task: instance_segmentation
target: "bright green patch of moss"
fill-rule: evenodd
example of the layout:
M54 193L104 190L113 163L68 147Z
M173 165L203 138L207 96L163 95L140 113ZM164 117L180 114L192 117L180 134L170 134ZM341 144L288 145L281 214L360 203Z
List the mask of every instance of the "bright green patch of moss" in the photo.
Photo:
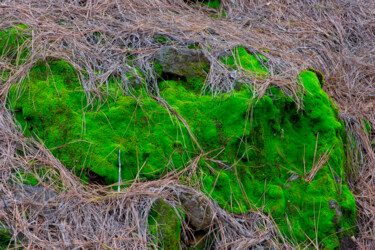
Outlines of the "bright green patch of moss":
M155 178L168 171L184 166L189 158L187 150L182 151L174 146L177 141L181 141L187 149L191 148L191 143L183 140L189 135L174 116L170 116L166 108L161 106L145 93L144 89L139 89L135 97L125 96L109 97L101 102L89 103L73 69L70 65L62 61L51 61L48 67L42 63L30 71L30 81L13 87L10 94L11 106L16 112L16 117L21 124L27 136L40 137L45 145L59 158L61 162L85 179L85 168L89 168L97 174L105 179L106 183L113 183L117 181L118 163L118 152L121 147L122 153L122 173L124 181L135 178L138 172L142 169L140 177ZM110 88L115 83L109 83ZM114 96L120 94L115 92Z
M258 103L251 99L251 91L243 91L213 99L208 96L197 97L194 93L187 92L176 82L169 82L170 86L163 93L169 104L177 107L180 114L186 118L206 152L216 149L215 154L224 149L217 158L222 164L206 160L207 166L202 165L204 187L225 209L237 212L245 212L254 204L259 207L265 206L265 211L270 212L279 224L282 231L289 236L293 235L300 242L306 240L304 232L311 238L318 234L318 239L322 240L329 235L334 234L325 240L335 238L334 242L338 244L337 230L349 230L355 223L355 209L354 198L346 187L344 170L345 158L343 145L344 135L343 124L337 120L335 112L327 95L321 90L319 82L313 72L302 72L301 77L308 92L305 96L305 109L298 112L293 101L276 88L272 88L273 95L262 97ZM329 161L321 167L311 182L307 181L310 172L327 149L330 153ZM331 199L340 204L340 209L347 209L341 220L334 220L338 212L328 206ZM292 174L299 174L301 178L288 182ZM213 167L218 172L214 173L208 166ZM288 220L293 230L289 231ZM315 217L315 222L311 219Z
M45 180L45 175L50 169L49 167L45 167L39 166L36 168L32 168L26 171L27 170L20 170L14 171L19 180L23 182L23 184L30 185L34 186L37 185Z
M27 174L20 171L18 176L20 180L22 180L24 184L27 184L35 186L36 185L39 183L38 180L37 176L34 175L36 174L29 173Z
M267 58L266 58L260 54L256 55L252 55L248 53L244 47L237 47L232 51L232 55L231 56L227 56L220 59L223 63L229 66L229 68L234 69L239 69L243 70L249 74L249 76L256 77L260 77L268 75L268 71L265 67L258 59L260 59L263 61L267 61Z
M161 199L159 199L154 202L153 208L151 212L148 220L149 226L150 231L156 238L154 243L162 249L180 249L180 238L181 222L173 208L166 202Z
M27 27L24 25L19 25L0 31L0 56L4 56L8 58L12 63L18 63L23 61L28 53L28 49L24 48L25 40L29 38L25 31Z
M117 182L118 162L118 148L122 150L122 180L131 180L140 172L140 178L151 179L158 178L169 171L185 167L191 158L200 154L198 146L193 142L184 124L173 115L175 111L186 121L204 152L211 152L199 164L197 181L201 181L203 189L214 197L223 208L238 213L246 213L250 208L258 207L271 214L284 234L297 242L307 242L307 236L311 239L317 238L321 247L333 248L339 246L339 234L351 234L355 223L355 201L346 184L344 143L346 138L342 122L337 121L337 111L327 95L322 89L316 73L309 71L302 72L299 79L306 89L304 96L304 110L298 110L293 100L275 87L270 87L262 98L254 100L252 90L244 88L231 94L224 94L214 98L208 94L197 94L204 81L199 79L160 82L160 94L172 108L173 112L152 99L142 88L135 90L134 97L123 95L113 87L105 100L89 102L71 66L62 61L51 61L49 67L41 63L31 70L30 79L14 87L10 94L10 105L16 112L16 116L27 136L38 136L64 164L85 178L85 169L89 169L110 183ZM269 73L254 55L249 55L244 48L237 48L231 57L222 58L223 62L234 69L246 69L250 76L263 77ZM326 152L329 156L325 162L322 158ZM116 86L115 80L111 80L110 86ZM315 175L311 173L318 167Z

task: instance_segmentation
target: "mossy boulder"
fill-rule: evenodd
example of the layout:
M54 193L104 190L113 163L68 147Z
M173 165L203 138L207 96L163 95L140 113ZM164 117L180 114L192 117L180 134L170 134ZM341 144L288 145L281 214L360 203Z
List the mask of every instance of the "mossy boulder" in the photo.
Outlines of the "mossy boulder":
M122 94L118 87L118 80L111 78L106 89L109 95L102 99L89 99L71 66L62 60L50 60L48 68L45 63L40 63L31 70L29 78L13 87L9 95L9 108L13 109L25 135L41 140L61 162L85 180L88 170L101 177L108 184L118 181L118 149L121 149L122 180L132 180L137 176L144 180L157 179L169 171L184 169L193 158L201 154L203 150L207 155L199 161L196 181L201 183L202 190L217 200L219 205L231 212L245 213L254 208L262 208L273 216L283 233L294 242L307 242L307 238L317 239L321 247L338 248L341 236L353 234L356 214L354 197L346 184L346 156L345 151L346 137L343 123L337 119L337 108L322 89L316 73L309 71L301 72L298 82L305 87L304 108L299 111L293 99L275 86L270 86L262 98L256 99L251 88L243 87L234 92L214 97L210 94L201 94L189 85L189 79L178 79L159 82L160 94L170 107L163 106L142 88L136 89L132 96ZM234 51L234 55L221 60L234 69L240 65L251 76L262 77L268 74L265 66L258 60L259 56L250 55L243 47ZM199 61L188 70L173 71L161 63L163 72L169 70L174 74L186 75L203 67ZM182 117L189 127L184 124L174 113ZM197 140L191 138L192 133Z
M109 97L101 102L97 100L90 104L71 66L67 62L51 60L48 67L42 63L31 70L31 82L14 86L9 96L11 105L19 122L25 130L25 135L29 136L40 137L45 145L57 156L62 163L86 180L87 169L102 177L107 184L117 182L118 162L118 152L120 147L122 154L121 160L123 180L132 180L140 170L140 178L154 179L169 171L184 167L190 157L180 142L183 137L189 138L187 131L179 128L176 117L170 117L168 110L146 94L142 88L135 96L125 96ZM115 96L118 92L116 79L109 82L109 91ZM52 75L48 74L51 69Z

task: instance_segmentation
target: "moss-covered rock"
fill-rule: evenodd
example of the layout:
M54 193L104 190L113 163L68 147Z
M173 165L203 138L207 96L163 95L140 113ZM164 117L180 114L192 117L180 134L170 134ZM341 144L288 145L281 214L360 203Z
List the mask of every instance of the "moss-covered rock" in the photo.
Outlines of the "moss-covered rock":
M156 237L154 243L162 249L180 249L180 238L181 222L173 208L166 202L161 199L157 199L154 203L148 220L150 232Z
M293 99L272 85L261 99L254 99L252 89L244 87L235 92L213 97L209 94L199 94L192 85L203 84L201 78L191 78L161 82L159 86L161 95L171 108L166 107L155 100L142 87L134 91L134 96L122 95L114 78L108 84L109 95L105 99L90 101L70 65L63 61L51 60L48 68L43 62L33 68L28 79L13 87L9 96L9 104L26 135L40 139L62 163L86 180L87 169L102 177L109 184L118 181L118 149L121 148L122 180L132 180L138 175L144 179L155 179L170 171L185 168L191 159L203 151L210 154L200 161L196 180L202 182L202 189L213 196L223 208L236 213L245 213L255 207L262 208L273 216L283 233L296 242L307 242L307 238L317 239L321 247L334 248L339 246L341 235L352 234L356 216L354 197L346 186L345 161L345 133L343 125L337 118L337 109L323 90L316 73L309 71L301 72L299 82L305 87L304 110L298 110ZM234 69L240 67L255 77L263 77L269 73L256 56L248 54L244 48L234 50L234 56L222 58L223 62ZM197 141L193 141L187 128L174 112L183 117ZM167 66L162 66L161 71L165 71Z
M179 129L177 119L169 115L167 110L141 90L137 93L137 97L126 96L110 97L101 103L97 101L90 104L71 66L62 61L50 61L49 70L45 64L41 64L32 69L30 73L30 82L14 87L10 96L12 107L16 112L16 116L28 136L40 137L46 145L60 160L64 164L85 179L86 168L105 178L106 183L113 183L117 181L118 163L118 149L121 148L122 154L122 173L124 181L135 178L138 171L142 169L140 178L145 177L149 179L160 177L162 173L184 166L189 157L187 152L179 149L178 141L184 136L188 137L187 131ZM109 85L117 85L113 80ZM19 94L20 99L16 100Z

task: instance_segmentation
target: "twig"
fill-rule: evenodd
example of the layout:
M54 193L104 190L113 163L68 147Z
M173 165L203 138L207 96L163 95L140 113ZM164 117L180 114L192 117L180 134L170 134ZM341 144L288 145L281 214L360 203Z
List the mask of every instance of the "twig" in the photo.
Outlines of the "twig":
M121 184L120 186L121 182L121 148L119 148L119 156L118 160L119 164L118 181L119 185L118 186L118 192L120 192L121 186L120 188Z

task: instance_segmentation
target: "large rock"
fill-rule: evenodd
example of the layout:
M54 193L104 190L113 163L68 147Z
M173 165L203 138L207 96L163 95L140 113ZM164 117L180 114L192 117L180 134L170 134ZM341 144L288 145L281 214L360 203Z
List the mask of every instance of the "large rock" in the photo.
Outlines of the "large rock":
M107 185L118 181L118 148L121 148L122 180L127 181L138 178L144 181L157 179L169 172L185 170L203 150L206 154L197 163L195 175L185 177L201 183L202 192L207 193L224 209L234 213L246 213L256 206L271 215L284 235L299 242L308 242L308 238L317 238L322 247L339 248L341 235L353 236L356 216L355 198L346 184L346 136L344 124L337 119L338 112L328 95L322 90L320 81L315 72L305 71L299 75L299 80L306 90L303 94L304 110L298 109L294 99L275 86L269 86L261 98L254 100L253 88L244 87L230 93L223 93L215 98L209 93L197 93L187 80L204 84L204 79L188 79L196 73L203 72L200 64L201 52L163 47L156 55L160 67L165 67L165 73L184 76L160 81L160 95L177 116L141 89L134 89L134 96L121 95L108 99L106 105L84 108L86 96L70 65L63 61L50 61L47 67L41 63L30 71L28 82L21 82L13 87L8 98L25 135L31 137L35 132L47 148L55 148L52 152L66 166L81 174L84 180L91 181L82 169L87 169L104 178ZM204 230L211 222L210 210L204 199L187 192L179 196L191 226L198 230ZM236 48L231 55L219 59L232 70L241 70L259 77L269 74L257 57L248 53L245 48ZM25 90L21 96L18 90L22 86ZM108 86L118 85L110 79ZM85 124L85 133L82 133L82 124ZM48 76L48 72L53 72L53 78Z

